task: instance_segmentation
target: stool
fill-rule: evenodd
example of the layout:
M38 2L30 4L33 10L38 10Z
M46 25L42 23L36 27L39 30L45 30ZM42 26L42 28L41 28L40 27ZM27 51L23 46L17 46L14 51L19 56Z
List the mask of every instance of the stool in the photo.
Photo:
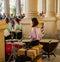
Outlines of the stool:
M44 45L38 45L31 48L34 49L37 51L37 55L40 55L41 52L40 52L43 46Z
M28 51L27 49L27 56L32 58L33 60L37 55L36 50L29 49ZM25 54L26 49L22 48L18 50L18 56L22 55L26 55Z

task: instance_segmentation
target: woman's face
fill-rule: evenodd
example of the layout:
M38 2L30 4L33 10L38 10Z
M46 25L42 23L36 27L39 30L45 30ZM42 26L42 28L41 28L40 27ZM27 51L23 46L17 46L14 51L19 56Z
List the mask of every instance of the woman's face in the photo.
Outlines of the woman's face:
M30 25L33 26L33 23L32 20Z

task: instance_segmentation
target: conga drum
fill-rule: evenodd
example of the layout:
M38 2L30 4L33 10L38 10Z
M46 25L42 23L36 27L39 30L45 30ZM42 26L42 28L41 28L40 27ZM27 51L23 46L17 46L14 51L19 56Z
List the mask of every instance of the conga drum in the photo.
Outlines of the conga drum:
M10 55L11 54L12 44L6 44L6 55Z
M19 49L23 47L24 47L25 43L21 42L16 42L14 43L14 47L15 47Z
M16 42L19 40L15 39L8 39L7 41L6 39L5 51L7 55L10 55L12 51L12 47L15 41Z

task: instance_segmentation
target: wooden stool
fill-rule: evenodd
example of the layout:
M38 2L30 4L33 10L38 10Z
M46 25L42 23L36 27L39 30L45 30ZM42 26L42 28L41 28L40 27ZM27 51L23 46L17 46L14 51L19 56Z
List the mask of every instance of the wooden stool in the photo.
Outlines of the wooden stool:
M38 45L31 48L34 49L37 51L37 55L40 55L42 47L44 46L42 45Z
M30 50L27 50L27 56L31 57L33 60L37 55L36 50L32 49L28 49ZM19 49L17 53L19 57L21 55L25 55L25 53L26 49L22 48L20 49Z
M25 54L26 49L22 48L18 50L17 53L18 56L22 55L26 55Z
M29 49L27 52L27 56L31 57L33 61L33 59L37 56L36 50Z
M23 55L25 55L25 51L27 51L27 56L32 58L32 62L35 58L36 60L36 57L40 55L40 50L41 50L43 46L42 45L39 45L35 46L28 50L24 48L19 49L18 52L18 56ZM42 62L42 58L41 57L36 61L38 62Z

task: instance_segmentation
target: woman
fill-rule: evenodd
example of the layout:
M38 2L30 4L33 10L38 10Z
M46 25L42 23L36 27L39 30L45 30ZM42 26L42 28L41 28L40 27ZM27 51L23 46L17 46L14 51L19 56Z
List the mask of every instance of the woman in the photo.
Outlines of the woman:
M16 18L15 21L14 29L16 37L14 38L21 39L22 37L22 25L20 23L20 19Z
M32 28L30 37L32 41L30 44L32 46L38 45L40 40L42 37L41 31L39 26L38 28L38 23L39 25L37 18L32 18L32 23L31 24Z
M18 18L15 19L15 24L14 28L15 30L19 30L22 31L22 24L19 22L22 21Z
M4 30L4 32L5 40L10 39L11 39L11 35L10 34L12 27L11 22L10 24L9 18L6 18L5 20L8 25L8 28Z

